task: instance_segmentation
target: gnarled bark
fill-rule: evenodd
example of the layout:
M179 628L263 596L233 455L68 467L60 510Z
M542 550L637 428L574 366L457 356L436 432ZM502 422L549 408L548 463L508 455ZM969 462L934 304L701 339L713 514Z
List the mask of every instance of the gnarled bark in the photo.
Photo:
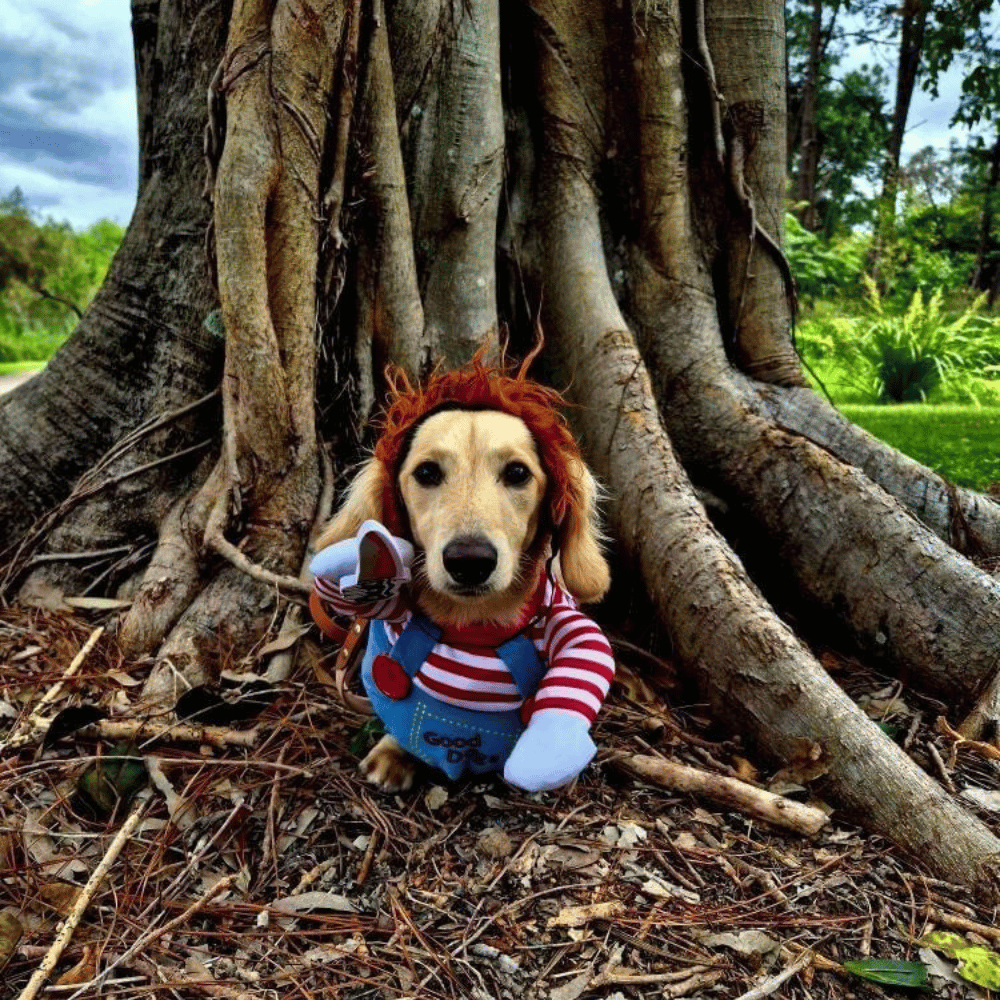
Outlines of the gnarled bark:
M727 547L711 528L666 437L650 378L613 293L601 246L598 212L590 187L563 161L551 157L541 165L546 179L538 198L537 222L542 232L534 264L548 291L542 317L574 377L573 392L584 402L576 415L593 464L615 488L612 512L616 537L640 570L645 588L671 635L676 655L702 684L717 711L783 759L793 759L805 745L818 744L833 794L879 830L892 830L893 839L953 879L977 887L989 897L1000 895L1000 840L966 814L948 794L898 749L843 693L768 606ZM665 268L665 232L645 233L657 253L658 267L633 252L631 310L646 339L670 337L679 368L660 371L676 380L708 365L679 349L672 320L680 302L688 321L687 340L698 342L697 330L715 327L715 310L691 254L670 253L677 275ZM564 120L576 100L554 60L542 58L542 109ZM656 56L656 30L670 31L671 17L656 24L647 18L640 50ZM745 419L732 451L754 454L744 434L761 435L753 420ZM747 493L765 503L771 485L750 475ZM698 415L698 405L676 395L665 408L681 403L680 421ZM687 199L685 188L671 189L653 172L663 199ZM725 440L737 427L713 428L712 441ZM828 458L828 476L854 474ZM725 390L699 381L702 395L722 396ZM781 442L771 441L778 465L783 461ZM646 122L648 128L660 133L663 117ZM660 218L678 218L666 204ZM577 163L587 154L578 146ZM660 153L675 147L663 142Z

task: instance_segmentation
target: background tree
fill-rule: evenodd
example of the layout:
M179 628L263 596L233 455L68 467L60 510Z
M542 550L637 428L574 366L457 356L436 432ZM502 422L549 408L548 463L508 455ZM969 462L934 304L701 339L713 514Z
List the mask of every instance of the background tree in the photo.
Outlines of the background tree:
M789 336L792 294L782 243L786 123L783 6L771 0L500 4L496 0L364 2L137 0L134 6L142 155L140 204L107 280L73 337L40 377L0 403L0 504L12 543L5 586L27 598L60 590L132 594L118 637L130 657L153 657L147 698L171 699L298 613L299 574L312 526L327 515L323 467L339 477L359 455L387 359L417 376L434 363L460 364L499 321L509 326L515 350L530 343L537 317L546 333L545 375L582 403L573 413L589 459L606 482L620 580L633 579L718 715L780 761L808 760L826 795L944 876L1000 899L1000 840L964 810L846 697L762 594L799 601L816 627L974 716L969 733L998 714L977 696L992 684L1000 632L1000 586L962 554L1000 552L1000 510L988 499L958 490L856 430L804 386ZM725 531L765 540L755 582L709 519L692 482L713 492Z
M982 196L982 210L975 255L975 263L970 283L973 288L988 293L988 305L993 308L1000 285L1000 247L994 233L998 197L1000 193L1000 128L997 128L995 139L988 153L988 166L985 181L981 188Z
M28 207L20 190L15 188L9 196L0 200L0 361L43 360L65 339L100 285L124 231L112 222L102 220L78 234L69 225L37 220Z
M821 232L828 238L854 224L872 220L871 193L866 189L880 179L888 135L884 93L888 82L880 66L866 64L846 72L841 66L850 45L844 15L853 13L851 4L811 2L789 4L786 14L788 44L789 170L794 180L795 211L802 223L811 231Z

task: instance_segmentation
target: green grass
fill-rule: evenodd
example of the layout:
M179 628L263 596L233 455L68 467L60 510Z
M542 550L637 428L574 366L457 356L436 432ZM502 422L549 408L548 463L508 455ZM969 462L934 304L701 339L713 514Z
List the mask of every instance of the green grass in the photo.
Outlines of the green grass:
M0 362L0 376L10 375L39 370L44 366L42 362L33 360L31 361L21 361L4 363Z
M956 484L982 491L995 483L1000 483L1000 407L978 407L954 404L914 404L880 405L841 404L839 408L848 418L884 441L929 467Z
M21 323L11 321L8 317L0 315L0 363L28 362L45 363L71 334L76 320L69 320L44 327L29 327Z

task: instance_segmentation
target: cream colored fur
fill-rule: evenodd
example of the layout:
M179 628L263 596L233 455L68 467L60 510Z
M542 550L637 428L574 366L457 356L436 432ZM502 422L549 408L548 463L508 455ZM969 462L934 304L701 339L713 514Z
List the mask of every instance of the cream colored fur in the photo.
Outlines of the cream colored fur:
M476 621L514 621L535 586L546 555L537 536L541 520L546 478L528 427L519 418L496 411L449 410L433 415L419 426L399 474L399 486L419 553L412 589L422 610L443 624L463 625ZM601 551L596 505L597 489L593 475L579 460L571 468L585 502L581 513L570 512L557 529L558 550L557 573L568 592L583 603L598 601L610 585L609 569ZM317 549L354 535L365 519L384 520L382 466L372 458L360 468L339 511L317 541ZM489 580L486 592L473 596L455 594L443 565L443 552L448 542L464 534L486 537L498 551L498 564ZM510 487L503 482L503 469L511 462L521 462L532 472L528 484ZM440 486L421 486L413 474L425 462L434 462L444 474Z

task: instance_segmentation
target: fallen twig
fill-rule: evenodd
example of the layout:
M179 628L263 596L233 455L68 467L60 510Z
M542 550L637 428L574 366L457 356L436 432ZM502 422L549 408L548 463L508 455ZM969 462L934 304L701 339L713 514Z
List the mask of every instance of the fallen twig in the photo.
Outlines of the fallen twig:
M187 907L177 916L159 927L149 928L137 937L131 946L118 956L96 977L92 981L82 984L78 990L67 999L75 1000L86 991L99 988L104 983L114 970L124 964L134 955L164 935L187 921L221 893L229 888L237 877L235 873L221 878L200 897Z
M116 860L138 825L141 818L144 806L140 805L130 815L116 835L104 856L81 891L68 915L59 928L56 937L42 962L20 995L19 1000L34 1000L46 980L52 973L91 901Z
M105 720L93 723L82 729L82 733L112 740L127 740L139 744L147 744L160 741L205 744L220 748L228 746L252 747L257 744L260 734L259 726L245 731L213 726L197 726L186 723L164 723L135 720Z
M104 632L104 626L96 627L70 663L58 681L46 691L28 717L21 725L17 727L6 742L0 745L0 750L18 748L31 742L37 731L47 728L51 720L46 718L44 712L61 694L66 684L78 671Z
M1000 928L987 925L955 915L947 913L937 908L925 905L923 909L923 914L926 919L935 923L953 930L975 933L989 940L1000 941Z
M723 970L707 970L703 967L662 973L640 973L628 971L619 965L604 969L589 981L588 988L592 990L607 986L615 986L619 985L632 986L675 984L690 984L692 980L697 980L699 986L706 985L706 971L708 983L715 982L725 974Z
M775 993L784 983L812 963L814 959L813 953L806 949L781 972L768 978L740 996L735 1000L760 1000Z
M822 810L793 801L733 778L704 771L656 756L635 754L610 758L609 762L636 776L672 790L697 794L746 813L757 819L807 835L815 834L827 823L828 817Z

